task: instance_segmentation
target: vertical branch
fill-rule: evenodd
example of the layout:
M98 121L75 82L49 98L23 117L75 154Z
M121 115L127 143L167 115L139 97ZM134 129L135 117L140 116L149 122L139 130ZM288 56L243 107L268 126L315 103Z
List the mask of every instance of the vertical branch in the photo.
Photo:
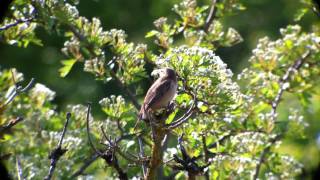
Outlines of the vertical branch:
M66 149L62 149L62 145L65 133L67 129L68 124L71 117L71 113L68 112L66 116L66 120L61 137L60 138L57 148L56 148L50 153L49 158L51 160L50 165L49 172L47 176L46 175L45 180L50 180L52 178L54 171L56 167L56 165L61 156L68 150Z
M139 154L140 158L144 158L145 154L144 156L144 149L142 139L139 135L138 138L138 140L140 153ZM142 165L143 176L145 179L146 175L146 170L147 170L145 162L143 162Z
M282 135L277 135L277 136L269 141L270 144L263 150L260 157L259 156L259 160L255 170L255 173L253 177L254 180L258 179L259 173L261 166L264 162L267 154L270 152L271 148L277 141L281 139Z
M26 178L23 177L23 173L21 165L20 159L17 155L16 160L16 167L18 176L18 180L23 180Z
M165 121L161 121L157 123L151 121L156 121L154 120L149 118L151 122L150 123L152 129L153 139L153 143L152 148L151 157L148 169L147 174L145 179L150 180L152 180L156 178L156 176L158 168L162 162L163 161L163 157L162 140L163 140L166 133L166 130L164 129L165 123Z

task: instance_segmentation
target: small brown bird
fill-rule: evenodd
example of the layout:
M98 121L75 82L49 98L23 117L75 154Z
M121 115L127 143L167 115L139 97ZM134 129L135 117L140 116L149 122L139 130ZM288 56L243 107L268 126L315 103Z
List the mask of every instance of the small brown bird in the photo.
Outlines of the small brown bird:
M173 69L167 68L157 70L153 72L160 75L159 76L159 77L153 84L149 89L146 95L140 111L139 114L139 118L143 120L147 120L148 118L148 112L153 111L153 112L162 108L166 108L175 95L176 94L177 86L177 80L176 73Z

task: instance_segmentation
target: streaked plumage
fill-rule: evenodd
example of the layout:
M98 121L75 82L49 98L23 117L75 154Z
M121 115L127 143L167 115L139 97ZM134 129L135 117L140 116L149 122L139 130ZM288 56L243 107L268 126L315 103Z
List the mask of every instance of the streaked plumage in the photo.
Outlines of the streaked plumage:
M154 111L162 108L166 108L175 95L176 94L177 86L177 81L176 74L174 70L169 68L165 68L163 69L157 70L159 74L159 77L153 84L149 89L146 95L139 114L140 119L144 119L145 121L147 118L147 114L150 110Z

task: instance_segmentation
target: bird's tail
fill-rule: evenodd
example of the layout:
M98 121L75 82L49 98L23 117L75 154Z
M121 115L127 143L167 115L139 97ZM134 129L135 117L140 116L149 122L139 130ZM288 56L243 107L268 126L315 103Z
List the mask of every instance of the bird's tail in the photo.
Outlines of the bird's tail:
M138 118L139 116L139 120L146 120L147 119L146 112L144 106L142 106L140 110L139 114Z
M139 112L137 121L136 122L134 126L134 132L136 130L138 123L142 120L146 121L145 120L147 119L146 112L144 108L144 106L142 106Z

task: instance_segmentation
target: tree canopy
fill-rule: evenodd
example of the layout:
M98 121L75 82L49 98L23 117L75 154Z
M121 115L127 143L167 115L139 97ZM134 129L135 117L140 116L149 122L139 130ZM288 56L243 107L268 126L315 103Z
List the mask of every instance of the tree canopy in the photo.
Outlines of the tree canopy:
M0 160L5 172L9 172L8 179L67 179L71 178L100 179L187 179L273 179L312 178L319 165L319 141L320 89L319 85L320 65L320 14L318 1L304 0L296 2L294 12L288 17L277 17L270 11L260 21L271 19L292 19L282 27L278 27L278 35L268 34L253 43L248 34L262 33L250 28L257 24L254 20L250 26L244 27L252 18L256 1L226 0L183 0L176 2L143 2L164 13L153 22L154 27L143 34L135 27L127 35L125 30L112 27L105 22L101 7L96 7L99 14L95 15L95 7L85 8L80 5L90 2L71 0L21 0L11 2L0 25L0 41L4 60L13 58L13 63L6 62L0 72ZM169 108L155 113L148 123L137 119L144 95L155 78L151 76L152 70L169 67L176 71L178 79L178 92ZM19 64L23 59L34 58L29 64L30 70L20 73ZM58 92L33 76L40 71L41 81L56 85ZM115 8L125 1L99 2ZM287 1L279 1L274 4L270 3L274 7ZM135 4L132 8L139 6L139 2L130 2ZM140 11L136 17L144 18ZM248 11L247 17L240 16ZM170 10L163 10L162 4ZM84 17L81 10L88 14ZM119 9L113 13L124 11ZM243 63L240 58L247 59Z

